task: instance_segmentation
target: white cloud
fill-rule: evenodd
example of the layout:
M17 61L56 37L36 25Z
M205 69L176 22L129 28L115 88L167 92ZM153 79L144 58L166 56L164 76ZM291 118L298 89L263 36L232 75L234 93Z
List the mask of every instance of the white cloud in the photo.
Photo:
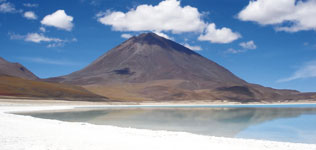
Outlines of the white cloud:
M92 1L88 4L95 6L96 6L100 4L100 1L98 0L90 0Z
M199 46L192 46L187 43L186 43L182 45L192 50L197 51L199 51L203 49Z
M72 38L72 39L68 41L70 42L77 42L79 40L76 38Z
M299 79L309 78L316 77L316 61L312 61L310 62L309 62L300 67L293 75L287 78L281 79L277 81L279 82L286 82Z
M105 16L106 15L110 14L111 13L110 10L105 11L107 12L102 11L98 12L95 16L97 20L98 19L99 22L99 19Z
M24 15L23 16L28 19L32 20L36 20L37 19L37 15L32 11L28 11L24 12Z
M257 0L252 0L238 15L238 19L245 21L253 21L258 23L262 25L276 25L275 29L279 31L295 32L303 30L316 30L316 18L315 20L316 12L316 0Z
M216 25L213 23L212 23L207 26L209 27L207 27L204 35L200 35L198 39L198 40L203 41L208 41L212 43L219 43L223 44L226 43L230 43L242 37L241 36L239 33L235 32L234 33L231 29L224 27L220 29L216 29Z
M157 33L157 35L170 40L174 40L174 38L170 37L166 34L161 32L154 32L156 35Z
M17 12L16 8L15 7L12 3L7 2L5 3L0 4L0 13L13 13Z
M47 47L48 48L62 47L66 45L65 44L73 42L77 42L77 40L78 39L74 38L70 40L63 40L59 42L56 42L48 44Z
M46 16L42 19L41 24L48 26L52 26L57 28L62 29L69 31L71 31L74 25L73 26L72 20L73 22L73 17L66 14L64 10L58 10L52 14Z
M257 47L252 39L251 41L245 42L241 42L239 45L245 49L256 49Z
M29 33L25 35L23 35L12 33L8 33L10 37L10 39L15 40L23 40L27 42L40 43L48 43L47 47L49 48L60 47L61 47L68 43L77 42L77 40L76 38L68 39L64 39L48 37L46 36L42 33Z
M230 48L224 52L226 53L235 54L247 52L247 51L256 49L257 47L254 42L253 40L246 42L242 42L238 45L243 48L239 49Z
M20 59L31 62L38 63L47 64L56 65L60 65L73 66L78 64L80 64L75 62L64 60L56 60L47 58L35 57L20 57Z
M130 10L126 13L118 11L109 11L106 13L98 13L97 16L99 22L103 24L112 26L114 30L121 31L152 31L157 32L166 31L170 31L174 33L193 32L201 32L205 27L205 23L201 20L202 14L197 10L199 9L189 6L180 7L180 1L176 0L164 0L155 6L149 5L140 5L135 8Z
M202 33L199 38L199 40L204 41L209 41L213 43L229 43L241 37L240 33L234 32L230 29L225 27L220 29L216 29L214 22L210 24L202 20L204 14L200 13L197 8L189 6L181 6L179 0L163 0L157 5L145 5L147 4L140 5L133 9L130 9L128 12L114 11L99 12L96 16L99 22L103 24L112 26L112 29L118 31L132 31L136 32L141 31L151 31L155 33L160 36L173 40L174 39L163 32L170 32L174 34L189 32Z
M21 35L9 32L8 35L9 35L11 40L14 40L23 39L26 37L23 35Z
M41 27L38 29L42 32L46 32L46 28L45 27Z
M226 51L225 52L225 53L234 54L242 53L248 51L244 49L238 49L230 48Z
M65 41L58 38L54 38L46 37L45 35L36 33L29 33L26 35L22 35L13 33L9 33L10 39L16 40L23 39L24 41L37 43L46 42L61 42Z
M30 42L38 43L45 42L61 42L64 41L58 38L53 38L47 37L42 34L34 33L31 33L27 34L24 40Z
M121 37L127 39L131 38L133 36L130 34L122 34Z
M60 42L58 43L52 43L47 45L47 48L53 48L58 47L62 47L66 44L64 42Z
M38 7L40 5L33 3L35 4L29 3L24 3L23 6L32 8L33 7Z
M86 3L93 6L97 6L101 4L102 2L102 0L80 0L81 3Z

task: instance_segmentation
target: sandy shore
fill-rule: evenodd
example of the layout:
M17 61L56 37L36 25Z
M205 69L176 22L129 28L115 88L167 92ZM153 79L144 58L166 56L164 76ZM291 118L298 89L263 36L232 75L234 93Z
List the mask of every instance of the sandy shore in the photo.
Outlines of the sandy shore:
M79 103L66 103L50 106L53 104L35 104L30 103L26 104L18 103L0 102L0 150L42 150L46 149L55 150L123 150L137 149L140 150L144 149L159 150L174 150L179 149L183 150L206 149L233 150L316 150L316 144L305 144L278 142L255 140L239 139L205 136L181 132L159 131L155 131L139 129L123 128L111 126L95 125L80 122L74 123L35 118L27 116L20 116L7 113L8 112L43 110L71 109L75 107L86 106L86 104L73 105Z

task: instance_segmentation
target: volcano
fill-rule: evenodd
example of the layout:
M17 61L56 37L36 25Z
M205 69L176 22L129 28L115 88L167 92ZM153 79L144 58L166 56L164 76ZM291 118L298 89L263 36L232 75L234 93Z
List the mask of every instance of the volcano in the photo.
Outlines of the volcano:
M248 83L236 76L228 70L216 63L185 47L175 42L159 36L154 33L144 33L133 37L112 49L83 69L64 76L46 79L46 81L63 83L83 86L90 91L110 98L122 100L158 100L162 101L173 100L229 100L242 102L255 101L292 100L290 99L313 98L311 93L303 96L300 92L293 90L278 90Z
M157 80L179 80L196 81L194 82L203 81L219 82L221 83L226 82L240 84L247 83L240 79L224 68L214 62L209 60L195 52L185 47L170 40L168 40L153 33L148 33L146 34L142 34L136 37L133 37L100 57L87 67L71 74L60 78L62 82L85 85L93 84L116 83L140 83Z

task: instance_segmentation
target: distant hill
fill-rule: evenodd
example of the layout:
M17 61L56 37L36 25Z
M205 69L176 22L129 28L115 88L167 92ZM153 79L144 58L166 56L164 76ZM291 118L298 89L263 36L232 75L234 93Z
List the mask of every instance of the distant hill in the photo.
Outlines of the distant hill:
M38 80L39 78L26 68L22 65L18 63L13 63L9 62L4 59L0 57L0 75L6 75L10 76L19 77L25 79L34 80Z
M62 84L58 83L52 83L40 81L41 80L30 71L19 63L11 63L0 57L0 96L26 97L34 98L53 99L77 100L100 101L106 100L106 98L93 93L79 86Z
M314 98L315 93L303 94L294 90L278 90L248 83L236 76L228 70L214 62L183 46L177 43L159 36L153 33L145 33L129 39L106 53L86 67L81 70L72 73L68 75L54 78L46 79L46 81L64 83L83 86L90 91L110 98L130 101L141 100L213 100L229 100L241 102L256 101L267 101L286 100L309 99Z
M8 76L0 76L0 96L26 97L32 98L51 99L75 100L98 101L102 101L106 100L106 98L95 94L91 92L90 92L83 88L78 86L61 84L57 83L51 83L39 81L29 80L16 77Z

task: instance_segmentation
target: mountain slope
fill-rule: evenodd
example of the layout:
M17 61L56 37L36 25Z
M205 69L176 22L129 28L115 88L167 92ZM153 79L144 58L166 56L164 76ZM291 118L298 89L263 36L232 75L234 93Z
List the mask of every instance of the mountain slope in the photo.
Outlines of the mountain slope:
M172 41L163 38L153 33L147 33L132 38L106 53L84 69L60 78L62 78L61 82L86 85L90 84L94 84L114 82L124 82L139 83L148 81L174 79L181 80L202 81L223 82L236 83L241 84L246 82L240 79L224 68L192 51L187 48Z
M83 88L78 86L68 85L56 83L51 83L39 81L29 80L21 78L9 76L0 76L0 96L4 96L25 97L35 98L48 99L54 99L77 100L100 101L102 101L106 99L106 98L95 94L91 92L90 92Z
M58 83L52 83L40 81L41 80L30 71L19 63L11 63L0 57L0 96L28 97L33 98L56 99L78 100L82 100L97 101L105 100L106 98L93 93L79 86L62 84Z
M11 63L0 57L0 75L5 75L19 77L25 79L34 80L38 80L39 78L22 65L18 63Z
M223 67L187 48L177 43L159 36L153 33L145 33L129 39L106 53L86 67L80 70L65 76L47 79L47 81L65 83L69 84L80 85L95 93L114 99L129 100L224 100L232 100L241 102L267 100L268 101L275 100L298 99L307 99L312 98L311 94L303 96L297 91L291 90L278 90L248 83L239 78Z

